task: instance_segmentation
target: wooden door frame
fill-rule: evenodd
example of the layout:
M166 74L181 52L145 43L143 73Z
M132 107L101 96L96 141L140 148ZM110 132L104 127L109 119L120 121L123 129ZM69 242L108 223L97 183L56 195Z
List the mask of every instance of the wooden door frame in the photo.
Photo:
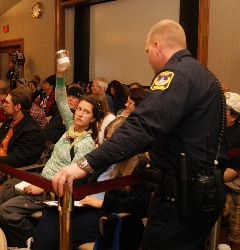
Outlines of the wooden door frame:
M199 62L200 62L207 67L208 61L208 48L209 28L209 20L210 4L210 0L199 0L199 12L198 31L198 47L197 58Z
M14 39L10 40L0 41L0 50L5 50L6 48L6 51L10 49L8 48L15 47L19 47L20 49L20 51L18 51L23 53L24 51L24 38L20 38L18 39Z

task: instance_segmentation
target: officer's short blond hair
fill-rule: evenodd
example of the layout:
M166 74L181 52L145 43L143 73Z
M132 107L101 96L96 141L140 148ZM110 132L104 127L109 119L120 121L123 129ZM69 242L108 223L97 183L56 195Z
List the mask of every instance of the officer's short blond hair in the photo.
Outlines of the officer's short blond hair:
M148 39L151 43L152 42L156 40L163 41L168 48L175 48L186 49L187 45L186 44L186 36L184 30L180 24L172 20L167 19L159 22L154 25L151 29L148 35Z

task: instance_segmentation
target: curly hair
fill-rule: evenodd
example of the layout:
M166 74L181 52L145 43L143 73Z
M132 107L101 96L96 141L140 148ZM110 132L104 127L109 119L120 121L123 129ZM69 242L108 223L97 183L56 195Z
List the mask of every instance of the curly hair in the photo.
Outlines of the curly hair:
M122 161L118 163L116 168L112 170L109 174L110 177L118 177L130 175L135 171L140 172L142 171L142 166L146 166L150 161L146 153L140 153L128 159ZM109 130L112 130L114 134L118 128L122 126L126 120L128 118L121 116L119 116L109 123L106 127L104 133L106 139L106 136ZM126 187L122 189L125 190L129 194L130 188L131 187L127 186Z
M90 94L97 100L101 103L102 107L103 110L105 115L111 112L110 107L109 109L107 98L105 94L100 92L98 92Z

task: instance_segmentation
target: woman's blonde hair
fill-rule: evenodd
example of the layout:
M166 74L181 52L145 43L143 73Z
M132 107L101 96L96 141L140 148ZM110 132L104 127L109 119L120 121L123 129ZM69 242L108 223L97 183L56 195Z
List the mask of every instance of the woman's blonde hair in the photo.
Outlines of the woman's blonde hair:
M140 154L138 154L128 159L118 163L117 167L110 172L110 177L119 177L124 176L131 175L134 171L140 164L144 164L145 166L149 163L149 159L147 158L146 154L142 153ZM126 186L125 189L125 190L128 194L130 190L130 186Z
M140 162L147 165L147 163L150 161L144 153L141 154L138 154L130 158L118 163L116 168L111 171L109 175L111 177L119 177L124 176L131 175L135 169L139 166ZM107 133L110 129L114 131L114 132L126 121L126 117L120 116L116 118L111 122L108 125L105 129L105 138ZM130 188L128 185L125 189L128 192Z

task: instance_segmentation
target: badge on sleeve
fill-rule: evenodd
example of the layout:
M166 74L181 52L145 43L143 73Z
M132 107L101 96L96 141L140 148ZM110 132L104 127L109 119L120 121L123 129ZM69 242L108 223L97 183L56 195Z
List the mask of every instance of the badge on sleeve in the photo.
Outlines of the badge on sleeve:
M163 71L165 72L161 72L154 80L150 88L152 90L163 90L167 89L170 85L172 78L173 80L174 74L174 73L170 71Z

